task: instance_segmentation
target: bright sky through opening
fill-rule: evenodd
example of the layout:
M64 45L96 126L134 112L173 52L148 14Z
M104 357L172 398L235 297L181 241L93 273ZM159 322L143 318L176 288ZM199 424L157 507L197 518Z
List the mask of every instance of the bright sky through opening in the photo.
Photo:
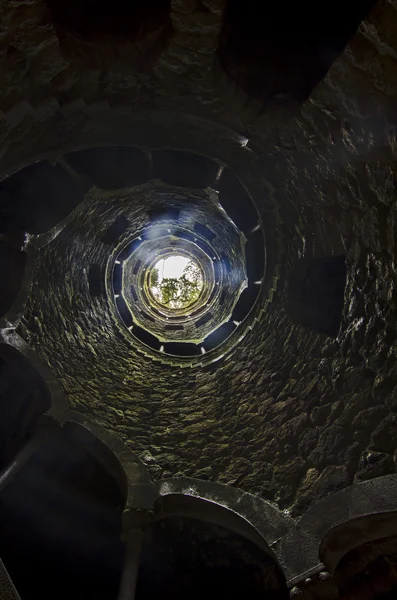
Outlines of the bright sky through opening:
M188 258L178 255L173 255L165 259L160 260L155 266L156 269L158 269L159 277L159 282L161 282L163 278L180 278L182 275L185 268L189 262Z

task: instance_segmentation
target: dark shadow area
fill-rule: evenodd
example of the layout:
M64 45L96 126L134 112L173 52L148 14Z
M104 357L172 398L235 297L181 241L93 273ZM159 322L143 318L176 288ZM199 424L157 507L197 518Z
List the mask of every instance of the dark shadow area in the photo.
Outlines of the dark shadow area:
M122 262L128 258L138 247L142 242L142 239L140 239L136 238L126 245L121 251L117 257L117 261L118 259L121 263Z
M249 194L238 178L234 175L230 169L224 168L221 176L214 186L218 193L219 202L229 216L238 228L242 231L247 232L258 224L258 214Z
M67 422L64 426L65 433L73 444L79 445L104 467L107 472L112 475L117 484L122 495L121 504L124 505L128 496L128 480L127 475L123 467L118 458L104 440L99 438L89 429L85 426L75 422ZM107 435L102 432L102 435Z
M226 254L222 254L220 257L220 261L222 265L224 270L226 273L230 273L231 271L231 266L230 261L227 255Z
M344 292L346 281L346 265L344 256L332 256L323 258L305 259L298 262L290 279L287 302L287 312L294 323L330 336L336 336L339 332L344 299Z
M188 152L173 150L164 149L152 151L154 170L154 176L161 179L168 184L186 187L197 188L205 188L215 181L216 176L219 169L219 164L204 156Z
M113 269L113 276L112 280L113 284L113 290L115 294L120 294L122 289L122 265L120 264L116 264L115 262Z
M375 3L374 0L353 0L347 3L342 0L327 3L303 2L289 4L288 7L281 3L264 3L260 0L229 0L225 14L219 49L219 55L222 65L230 76L239 83L247 94L267 102L303 101L323 77L354 34L360 23Z
M211 229L199 223L195 223L194 227L194 231L198 233L201 236L207 239L208 239L211 243L216 236L216 235Z
M101 295L103 291L102 280L102 273L101 268L99 264L92 264L89 269L88 276L89 292L92 297L97 297Z
M123 547L120 539L121 517L123 498L119 488L107 471L63 430L36 453L0 496L0 553L14 583L23 600L55 600L103 600L117 599L123 555Z
M181 239L188 240L186 241L194 242L195 236L189 232L181 230L176 230L178 231L175 231L174 235Z
M219 327L212 333L206 337L202 345L206 351L212 350L228 338L231 333L235 330L236 326L230 321L225 323Z
M156 337L141 327L136 325L134 325L132 333L135 337L148 346L156 350L160 350L160 343L157 337Z
M124 232L126 231L130 224L128 220L124 215L120 215L110 227L106 231L103 235L101 239L104 244L111 245L115 244Z
M184 329L185 328L181 325L176 325L171 324L163 326L165 327L163 328L168 331L183 331Z
M199 239L195 239L194 243L195 243L198 248L199 248L208 255L210 255L212 254L211 249L207 244L203 242Z
M124 0L116 0L112 2L105 0L73 0L69 3L65 0L46 0L62 51L66 58L71 61L83 72L86 67L126 73L131 71L131 66L147 71L168 44L173 32L170 14L170 0L150 0L146 3Z
M39 417L51 407L51 397L48 387L39 373L19 351L8 345L0 344L0 470L6 467L32 433Z
M136 261L136 262L134 266L133 273L135 276L138 272L141 266L142 262L143 261L140 260Z
M12 175L0 183L0 215L1 231L26 231L34 234L38 234L48 231L63 219L82 201L84 196L82 187L59 165L52 165L46 161L42 161L29 166Z
M372 541L358 546L346 554L339 563L334 576L343 598L355 598L377 600L394 600L397 596L397 574L396 570L397 558L397 535Z
M178 356L194 356L200 354L200 347L193 343L175 342L169 342L164 344L164 349L165 353Z
M126 327L130 327L133 325L133 321L131 313L129 309L128 308L123 296L121 294L119 297L115 299L116 305L119 312L120 316ZM131 288L133 291L133 295L137 293L135 291L132 285Z
M0 318L6 314L14 302L20 289L25 270L27 257L26 253L20 249L24 238L23 234L14 236L15 244L11 245L9 235L7 240L0 240L0 280L8 285L2 285L0 289Z
M199 328L204 325L210 320L214 317L213 316L212 312L207 312L205 315L196 321L195 322L195 327L198 328Z
M65 160L77 171L83 173L89 177L96 187L107 190L129 188L144 183L149 180L149 163L148 156L140 150L136 148L124 146L106 146L81 150L65 155Z
M156 319L144 311L141 311L142 316L146 319L144 320L148 320L155 323Z
M233 311L231 319L240 322L247 316L257 298L260 288L260 286L250 283L249 287L244 290L241 294L239 299Z
M214 260L213 260L212 264L214 272L214 279L215 283L220 281L222 270L224 266L222 259L218 261ZM229 265L230 267L230 262Z
M143 548L137 591L137 600L153 600L159 596L176 600L201 600L205 598L227 598L231 600L240 600L245 597L254 600L288 600L289 594L281 574L273 560L253 543L225 528L189 518L170 517L154 525L152 541Z
M92 41L99 41L108 36L116 40L120 37L132 40L145 34L156 30L164 24L169 22L170 0L149 0L143 3L129 0L114 0L110 2L106 0L45 0L57 25L68 30L81 38Z
M246 258L247 276L250 281L259 281L264 277L265 261L265 246L264 237L262 231L259 229L250 235L247 240L245 247Z

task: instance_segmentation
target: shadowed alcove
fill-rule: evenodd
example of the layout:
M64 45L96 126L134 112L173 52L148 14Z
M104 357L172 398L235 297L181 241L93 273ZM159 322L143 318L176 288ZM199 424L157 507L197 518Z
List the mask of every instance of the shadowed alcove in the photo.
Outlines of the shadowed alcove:
M133 600L137 598L213 596L313 600L379 600L395 593L395 531L383 529L376 513L396 513L397 441L397 243L396 161L397 157L397 13L395 0L281 4L251 0L45 1L0 2L0 548L1 582L12 580L21 599ZM356 537L355 519L372 518L371 533ZM171 495L178 495L186 511L165 511ZM181 269L166 270L170 259L180 260ZM210 513L192 510L202 500Z
M271 600L282 600L288 598L288 591L277 567L272 559L251 542L221 526L208 523L191 518L169 517L154 525L151 540L143 549L137 586L137 599L154 599L161 593L179 600L187 597L198 600L204 597L215 598L220 592L233 600L245 595L255 600L265 597Z
M124 499L115 481L81 444L76 443L71 431L63 430L58 432L45 442L2 493L0 500L0 550L4 563L22 597L27 600L39 597L43 599L57 598L67 600L72 594L76 599L95 598L105 599L116 598L122 565L123 548L120 539L121 514L124 503Z
M0 343L0 469L6 468L15 455L33 433L39 419L51 406L51 396L47 385L42 376L19 351L4 343Z

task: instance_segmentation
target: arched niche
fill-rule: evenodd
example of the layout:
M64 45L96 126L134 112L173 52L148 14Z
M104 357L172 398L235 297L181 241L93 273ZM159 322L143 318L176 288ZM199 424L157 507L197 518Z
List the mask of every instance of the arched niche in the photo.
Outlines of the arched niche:
M45 0L54 23L63 53L78 64L96 68L100 67L118 71L131 68L131 63L146 67L161 51L172 33L171 16L171 0L150 0L146 2L133 2L126 0L116 0L112 2L105 0L98 3L91 0L72 0L68 2L61 0Z
M40 234L48 231L61 221L83 200L84 192L81 182L63 165L45 160L41 160L22 168L0 182L0 202L2 209L2 232L9 233L26 231L32 234Z
M391 519L394 524L394 515L397 510L397 476L393 474L376 478L353 485L328 496L308 509L297 524L280 540L275 550L291 586L295 585L315 573L326 570L333 574L340 558L358 544L381 537L388 527ZM302 552L296 553L297 547L301 548Z
M118 484L124 505L128 495L128 480L127 475L117 457L106 444L106 443L96 436L88 427L76 422L69 422L65 424L64 429L70 439L79 445L111 475Z
M155 518L157 522L172 517L180 517L194 519L220 526L225 528L249 540L260 548L270 556L274 556L268 544L253 526L246 520L236 513L214 502L197 497L179 494L170 494L162 497L154 503Z
M300 102L306 99L331 66L333 62L343 50L374 3L373 0L355 0L347 4L341 0L319 4L308 2L293 3L286 8L282 3L264 3L260 0L229 0L225 11L218 52L220 61L227 74L239 84L249 97L255 97L266 103Z
M397 536L397 510L389 512L370 514L341 523L330 529L324 537L320 545L319 552L320 558L327 568L329 572L334 573L343 557L348 554L351 550L379 539Z
M298 260L289 281L286 312L294 323L326 335L336 337L340 328L344 299L344 293L346 282L346 262L344 255Z
M6 315L15 302L22 285L27 263L27 255L23 248L24 242L24 233L18 232L11 236L0 234L0 278L2 282L6 282L6 285L2 285L0 292L0 319Z
M5 343L0 343L0 466L5 467L33 432L39 417L50 409L52 400L50 391L45 381L40 373L24 355L17 349Z
M120 189L142 184L149 179L150 163L148 154L140 149L129 146L115 146L109 145L82 149L71 152L65 155L65 161L77 172L88 178L97 187L101 189Z
M150 0L146 3L136 2L128 2L128 0L117 0L113 2L101 2L99 6L91 0L73 0L68 2L47 0L48 5L57 23L62 25L78 36L83 38L100 41L107 36L114 40L119 36L129 39L133 39L145 32L156 30L169 17L170 7L170 0Z
M161 497L154 504L154 521L151 531L150 541L143 546L136 596L137 600L144 598L155 598L161 588L166 596L176 598L190 597L194 600L203 597L211 597L221 589L224 596L232 600L240 598L244 593L253 600L265 597L269 600L283 600L290 597L283 574L268 544L254 527L245 519L230 509L205 499L181 494L169 494Z
M60 600L66 600L78 593L82 597L94 597L99 600L117 597L122 567L124 547L120 538L122 515L124 508L125 498L114 475L98 457L97 447L98 443L88 432L67 425L58 430L46 440L6 487L0 496L0 554L16 588L24 600L38 598L49 600L55 596Z
M199 519L203 516L210 521L233 529L237 528L235 532L247 537L275 558L274 554L270 547L275 542L292 531L294 527L294 521L276 507L259 497L248 493L240 489L218 483L185 477L186 478L173 478L156 481L157 498L155 506L158 520L168 514L184 514L193 516Z
M123 507L129 508L152 509L153 503L157 497L156 490L144 465L125 443L122 439L104 429L93 420L86 417L80 413L70 412L67 417L65 428L74 440L87 446L92 455L106 470L116 482L123 497Z
M323 541L321 550L324 561L332 565L334 569L333 577L342 598L356 598L372 600L394 600L397 593L397 512L367 516L342 524L330 531Z

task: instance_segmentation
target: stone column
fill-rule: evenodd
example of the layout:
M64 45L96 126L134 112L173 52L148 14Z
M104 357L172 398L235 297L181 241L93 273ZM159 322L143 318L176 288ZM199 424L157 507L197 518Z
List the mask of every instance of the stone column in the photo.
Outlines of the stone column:
M125 541L125 553L124 564L119 593L118 600L134 600L139 571L140 558L142 545L146 535L148 527L153 520L154 513L150 510L132 509L126 509L123 514L122 535L122 540Z
M54 432L60 428L60 424L55 422L51 418L43 417L39 423L35 431L17 454L12 461L0 474L0 494L5 488L19 472L30 459L38 450L41 446Z
M0 558L0 596L1 600L21 600L19 595L16 590L6 569L3 563Z

